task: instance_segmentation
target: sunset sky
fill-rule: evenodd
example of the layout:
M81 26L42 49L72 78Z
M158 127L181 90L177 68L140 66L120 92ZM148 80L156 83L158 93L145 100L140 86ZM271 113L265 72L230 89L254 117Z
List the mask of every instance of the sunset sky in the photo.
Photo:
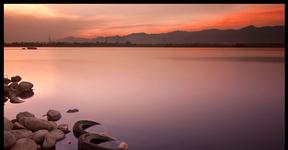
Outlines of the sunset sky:
M137 32L154 33L158 33L169 32L177 30L193 31L213 28L224 29L237 29L248 25L265 26L284 25L284 14L285 4L4 4L4 34L5 42L24 41L47 41L50 35L53 39L57 39L69 36L91 38L99 36L124 35Z

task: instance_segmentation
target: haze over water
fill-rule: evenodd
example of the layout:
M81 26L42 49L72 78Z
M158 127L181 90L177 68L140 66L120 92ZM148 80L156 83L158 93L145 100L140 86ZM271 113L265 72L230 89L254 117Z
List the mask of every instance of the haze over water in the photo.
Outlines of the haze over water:
M105 48L40 48L36 51L22 50L18 48L4 48L4 73L9 77L20 74L22 80L33 82L35 95L19 105L6 102L4 106L5 116L10 119L14 119L18 112L29 111L40 117L50 109L59 110L64 117L56 123L68 123L70 130L76 121L83 119L93 120L103 124L106 132L128 143L131 150L214 150L218 149L225 150L284 150L284 48L136 48ZM57 143L57 150L77 150L77 140L70 132L63 141ZM67 109L78 108L81 112L70 114L66 114ZM73 141L69 146L68 141Z

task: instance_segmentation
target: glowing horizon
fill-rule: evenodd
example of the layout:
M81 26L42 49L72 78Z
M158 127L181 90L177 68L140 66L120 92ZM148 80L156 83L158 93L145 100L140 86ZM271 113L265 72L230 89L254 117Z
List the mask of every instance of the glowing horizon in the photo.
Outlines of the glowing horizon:
M4 4L4 36L5 42L16 41L47 41L49 35L56 39L71 36L75 37L90 38L94 38L100 36L121 36L135 33L144 32L148 34L152 34L163 33L181 30L184 31L196 31L214 28L221 29L238 29L249 25L260 26L267 26L284 25L285 4L92 4L31 4Z

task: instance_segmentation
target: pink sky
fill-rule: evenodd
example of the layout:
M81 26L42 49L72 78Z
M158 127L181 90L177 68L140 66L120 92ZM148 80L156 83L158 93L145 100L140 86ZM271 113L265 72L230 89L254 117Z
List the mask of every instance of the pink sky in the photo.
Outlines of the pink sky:
M248 25L263 26L284 25L284 14L285 4L44 4L4 4L4 37L6 42L21 41L47 41L49 36L55 39L62 38L68 36L91 38L99 36L124 35L137 32L154 33L160 33L178 30L192 31L212 28L225 29L234 29L241 28Z

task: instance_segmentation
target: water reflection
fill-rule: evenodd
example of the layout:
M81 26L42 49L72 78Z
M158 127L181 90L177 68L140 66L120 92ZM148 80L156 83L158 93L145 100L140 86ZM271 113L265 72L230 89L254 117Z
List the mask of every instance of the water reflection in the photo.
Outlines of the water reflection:
M245 56L241 56L239 57L174 57L162 58L162 59L179 60L199 61L235 61L252 62L262 62L279 63L284 63L285 59L284 57L253 57Z

